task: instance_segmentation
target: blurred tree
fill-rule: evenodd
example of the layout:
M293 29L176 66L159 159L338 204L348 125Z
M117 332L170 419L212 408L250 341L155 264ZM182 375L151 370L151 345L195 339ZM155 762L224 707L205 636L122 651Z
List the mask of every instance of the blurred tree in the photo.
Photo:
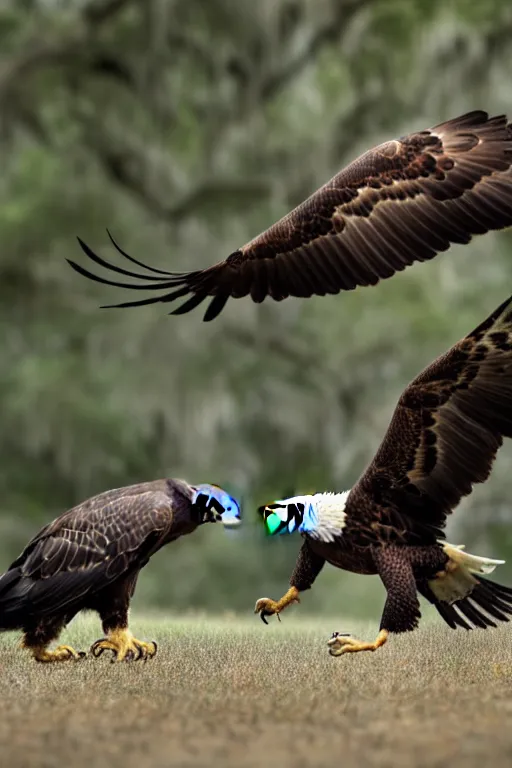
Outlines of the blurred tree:
M24 0L5 0L0 11L0 149L3 173L0 183L0 394L2 406L0 548L5 565L36 527L69 506L100 490L166 474L222 483L244 497L248 519L257 504L287 492L350 487L376 450L400 393L410 378L505 299L512 271L509 234L488 235L370 289L344 296L255 306L249 301L232 302L215 324L204 326L199 315L167 319L164 307L101 313L97 306L117 293L79 279L65 264L65 256L77 257L76 233L108 255L107 225L127 251L157 266L177 269L207 266L262 230L373 143L477 108L505 112L510 102L508 63L512 45L512 11L505 0L477 4L468 0L208 0ZM163 554L142 583L138 600L178 606L244 607L263 592L281 592L300 542L263 542L250 523L245 532L229 538L208 529ZM507 470L512 452L506 448L489 483L477 490L453 520L485 549L509 521ZM324 609L335 587L348 606L368 593L368 581L326 572L314 606ZM168 575L183 573L190 563L181 594L167 594Z

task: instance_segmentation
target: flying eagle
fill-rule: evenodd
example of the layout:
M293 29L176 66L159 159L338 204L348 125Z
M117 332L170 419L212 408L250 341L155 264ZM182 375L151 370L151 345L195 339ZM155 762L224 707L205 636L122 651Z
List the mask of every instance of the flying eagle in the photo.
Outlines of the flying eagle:
M108 491L93 497L63 514L41 530L0 578L0 631L21 629L24 633L23 644L38 662L78 660L86 654L63 644L51 651L47 648L80 610L93 610L99 613L105 637L92 644L91 651L96 658L108 649L118 661L150 658L157 652L156 643L139 641L128 631L128 611L140 571L161 547L193 531L202 523L222 521L227 527L240 522L240 510L237 501L215 485L193 486L182 480L163 479Z
M409 384L401 396L387 432L371 464L349 492L296 496L260 507L268 534L301 532L304 539L287 592L278 602L265 597L256 602L255 610L266 623L266 616L277 614L298 599L299 593L310 588L326 562L354 573L379 575L388 593L376 642L364 642L336 632L329 641L331 655L368 650L373 651L385 643L389 634L415 630L421 617L417 592L433 604L450 628L495 627L495 620L508 621L512 615L512 590L482 578L504 561L475 556L444 541L445 520L475 483L485 483L504 437L512 437L512 296L475 330L436 360Z
M290 296L301 297L334 294L360 286L373 285L416 261L428 260L454 243L467 244L473 236L512 225L512 129L505 116L489 118L486 112L474 111L429 129L381 144L362 155L286 216L222 261L208 268L185 273L173 273L149 267L127 254L111 239L118 251L131 262L149 271L145 274L121 268L99 257L79 238L82 249L93 262L116 273L144 281L137 283L118 282L97 276L75 262L68 260L73 269L92 280L124 288L163 292L158 296L108 306L127 307L170 302L187 297L185 302L169 314L184 314L211 297L203 320L212 320L221 312L229 298L249 296L258 304L269 296L278 302Z

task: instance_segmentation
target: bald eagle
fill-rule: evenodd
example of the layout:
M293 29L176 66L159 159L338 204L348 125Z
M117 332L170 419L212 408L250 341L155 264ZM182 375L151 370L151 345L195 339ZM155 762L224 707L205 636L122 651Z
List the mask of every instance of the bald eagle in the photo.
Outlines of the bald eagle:
M193 531L201 524L222 521L227 527L240 522L240 511L237 501L217 486L207 485L193 486L182 480L162 479L105 492L91 498L63 514L41 530L0 578L0 631L20 630L24 632L23 644L38 662L53 662L79 659L86 655L67 645L60 645L54 651L47 648L80 610L93 610L99 613L105 637L92 644L91 651L96 658L108 649L118 661L150 658L157 652L156 643L137 640L128 630L128 611L140 571L161 547Z
M219 314L230 297L239 298L250 295L254 302L262 302L268 295L278 302L290 296L301 297L334 294L360 286L373 285L416 261L428 260L454 243L467 244L473 236L512 225L512 130L505 115L491 118L484 111L474 111L433 127L381 144L359 157L286 216L222 261L208 268L185 273L174 273L148 267L125 252L111 239L118 251L131 262L147 270L146 274L121 268L99 257L79 238L80 245L89 259L115 273L145 281L132 283L112 281L96 275L75 262L68 260L73 269L90 279L110 285L137 290L160 291L160 295L110 306L130 307L189 298L170 314L184 314L211 298L203 320L212 320Z
M388 429L374 459L352 489L343 493L320 493L279 500L259 508L269 535L299 531L304 539L287 592L278 602L266 597L257 601L255 611L264 620L298 600L299 593L310 588L326 562L354 573L379 575L388 593L376 642L364 642L336 632L329 641L331 655L376 649L385 643L389 634L415 630L421 617L417 592L433 604L450 628L496 627L496 621L509 621L512 614L512 590L482 577L504 561L466 554L463 547L446 543L443 530L447 518L476 483L486 482L504 437L512 437L512 296L477 328L429 366L409 384L401 396Z

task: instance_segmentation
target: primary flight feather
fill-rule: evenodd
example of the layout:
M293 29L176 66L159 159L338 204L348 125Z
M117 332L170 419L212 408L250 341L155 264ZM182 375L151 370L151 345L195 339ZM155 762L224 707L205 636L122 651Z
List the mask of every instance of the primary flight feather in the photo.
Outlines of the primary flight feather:
M129 307L186 299L172 314L184 314L209 299L204 321L212 320L221 312L229 298L239 298L250 295L253 301L260 303L268 296L279 302L290 296L301 297L334 294L360 286L372 285L415 262L428 260L454 243L468 244L472 236L512 225L512 129L504 115L490 118L486 112L477 110L427 129L382 144L363 154L282 219L222 261L208 268L184 273L175 273L148 267L125 252L112 240L115 247L129 261L147 270L146 274L121 268L101 258L79 239L83 251L95 263L119 274L145 281L141 283L118 282L101 277L68 259L73 269L92 280L122 288L164 292L160 295L108 306Z

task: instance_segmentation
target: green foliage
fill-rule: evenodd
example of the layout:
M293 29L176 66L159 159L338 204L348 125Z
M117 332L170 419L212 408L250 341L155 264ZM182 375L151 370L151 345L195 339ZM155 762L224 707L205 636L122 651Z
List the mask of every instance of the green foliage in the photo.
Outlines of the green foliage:
M216 323L203 326L200 314L168 319L165 305L129 311L99 311L98 304L114 302L119 292L81 279L65 264L65 257L80 258L76 234L114 261L105 228L133 255L168 270L200 268L222 258L269 225L371 144L479 107L499 114L510 107L509 61L512 20L507 2L396 0L241 0L173 0L91 0L66 4L10 1L0 10L0 150L3 170L0 185L0 386L2 434L0 445L0 550L5 566L39 526L71 505L101 490L166 475L221 483L243 496L248 525L238 539L208 528L160 553L141 580L139 600L160 605L250 608L259 595L283 593L300 541L265 542L252 516L256 505L285 493L351 487L380 443L398 396L411 377L473 327L508 295L511 275L510 234L488 235L372 288L341 296L254 306L249 300L231 302ZM478 489L454 518L455 536L463 535L498 557L509 548L488 525L509 523L507 470L511 452L506 447L488 484ZM319 612L337 601L374 609L382 596L372 579L344 576L328 568L304 606Z

